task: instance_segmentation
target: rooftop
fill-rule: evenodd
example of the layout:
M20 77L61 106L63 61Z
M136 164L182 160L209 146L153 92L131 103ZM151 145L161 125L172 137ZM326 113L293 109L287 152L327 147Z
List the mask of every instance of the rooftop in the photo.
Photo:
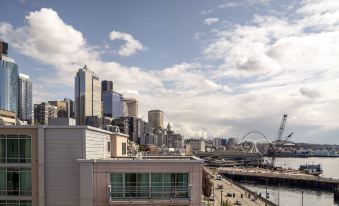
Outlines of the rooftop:
M103 159L80 159L77 161L84 162L118 162L116 161L123 162L130 162L134 161L141 162L187 162L198 162L202 163L204 161L203 160L197 157L193 156L122 156L120 157L115 157Z

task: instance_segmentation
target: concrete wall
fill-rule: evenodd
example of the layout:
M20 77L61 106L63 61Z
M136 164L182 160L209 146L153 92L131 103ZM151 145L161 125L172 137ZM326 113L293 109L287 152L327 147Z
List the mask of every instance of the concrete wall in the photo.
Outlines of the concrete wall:
M93 178L93 194L94 206L100 206L108 204L108 186L110 183L110 173L115 172L134 172L143 173L141 172L150 173L162 172L165 173L189 173L189 184L192 185L191 192L191 201L186 200L186 204L193 206L201 205L202 184L202 180L201 176L202 170L201 163L196 161L176 161L164 160L160 161L142 160L131 160L101 161L97 160L93 165L93 176L87 179ZM154 200L146 202L141 203L134 199L134 205L167 205L175 203L168 200ZM123 205L123 202L118 202L114 205ZM84 162L79 163L82 164L89 164Z

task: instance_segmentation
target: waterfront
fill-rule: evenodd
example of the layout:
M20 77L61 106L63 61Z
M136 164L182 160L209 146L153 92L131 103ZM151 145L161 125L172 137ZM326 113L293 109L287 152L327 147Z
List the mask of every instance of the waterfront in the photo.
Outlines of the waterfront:
M295 206L302 205L302 193L303 191L303 205L308 206L338 206L339 204L334 202L334 197L332 192L322 191L317 191L299 188L284 187L280 187L279 192L280 206ZM279 166L285 168L289 168L298 169L300 164L322 164L323 172L322 176L332 178L339 179L339 158L325 158L311 157L309 158L277 158L276 161L275 166ZM266 185L242 184L242 185L247 187L251 190L261 194L265 197ZM278 187L272 186L268 186L269 200L273 202L278 204Z
M316 157L310 157L308 158L277 158L275 164L275 166L286 168L299 169L300 164L321 164L323 171L322 177L326 177L330 178L339 179L339 158Z
M338 206L339 204L334 202L333 193L324 191L317 191L305 189L295 188L280 187L279 192L280 206L297 206L302 205L302 193L303 191L303 200L304 206ZM269 194L269 200L274 203L278 204L278 187L268 186L267 190ZM251 190L261 194L265 198L266 186L264 185L259 185L247 184L241 184Z

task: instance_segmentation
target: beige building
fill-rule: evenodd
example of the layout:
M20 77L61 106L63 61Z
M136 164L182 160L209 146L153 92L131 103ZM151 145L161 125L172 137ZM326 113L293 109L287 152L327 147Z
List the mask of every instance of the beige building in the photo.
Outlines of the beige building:
M86 118L91 118L93 121L93 117L100 119L102 116L101 93L101 84L98 78L95 73L89 70L86 65L84 67L79 69L75 78L75 108L76 114L77 124L82 125L86 124Z
M16 113L14 112L12 112L4 110L0 110L0 125L16 125Z
M164 127L164 115L163 111L159 110L150 110L152 111L148 111L148 121L154 129L160 128L163 129Z
M137 119L138 115L138 101L136 99L132 98L124 98L124 105L123 112L125 117L136 117Z
M93 206L126 205L200 205L202 189L201 180L202 161L194 157L135 157L127 156L127 135L108 131L88 126L0 126L0 200L1 205L42 206ZM1 151L10 151L4 154ZM13 150L8 148L18 148Z

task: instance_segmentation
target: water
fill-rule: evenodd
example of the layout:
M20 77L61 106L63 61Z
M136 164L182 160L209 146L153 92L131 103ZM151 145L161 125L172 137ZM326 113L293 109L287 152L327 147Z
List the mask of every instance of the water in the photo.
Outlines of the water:
M280 195L280 206L297 206L302 205L302 193L303 191L303 200L304 206L339 206L339 203L334 203L334 196L332 192L310 190L306 189L296 188L280 187L279 191ZM285 168L289 168L298 169L301 164L322 164L323 173L321 176L330 178L339 179L339 158L319 158L313 157L311 158L277 158L274 166L279 166ZM277 204L278 202L278 187L268 186L269 200ZM266 186L262 185L258 185L248 184L247 187L253 191L260 193L265 197ZM245 184L241 184L245 186Z

